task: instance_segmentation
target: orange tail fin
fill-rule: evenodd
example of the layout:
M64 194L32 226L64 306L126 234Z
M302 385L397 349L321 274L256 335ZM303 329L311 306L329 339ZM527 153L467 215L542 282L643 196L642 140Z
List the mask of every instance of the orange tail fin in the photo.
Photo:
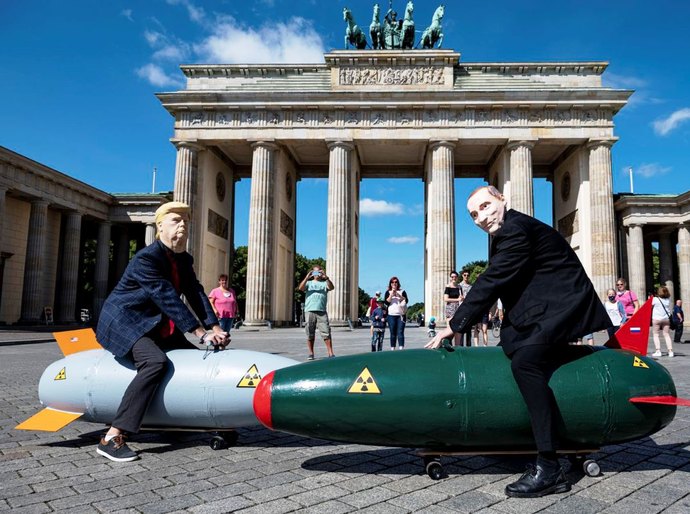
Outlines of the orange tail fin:
M54 336L62 352L65 356L78 352L97 349L103 349L96 339L96 336L93 330L89 328L69 331L57 332L53 333Z
M631 318L629 318L607 342L605 346L610 348L630 350L646 357L647 353L652 307L652 297L650 297Z

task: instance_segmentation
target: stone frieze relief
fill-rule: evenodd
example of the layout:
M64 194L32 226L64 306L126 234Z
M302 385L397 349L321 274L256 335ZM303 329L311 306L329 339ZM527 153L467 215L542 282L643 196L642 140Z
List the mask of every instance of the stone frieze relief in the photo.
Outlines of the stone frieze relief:
M397 85L401 86L412 85L445 85L444 72L443 67L425 66L391 67L373 67L357 66L355 67L341 67L339 71L339 84L346 86L377 85Z
M325 110L318 109L300 110L287 109L256 110L185 111L178 113L177 128L244 128L317 127L346 127L350 126L363 127L432 127L436 126L483 127L500 127L523 126L545 127L572 126L612 126L613 113L610 109L584 108L577 107L568 109L549 107L539 109L517 108L468 108L407 109Z

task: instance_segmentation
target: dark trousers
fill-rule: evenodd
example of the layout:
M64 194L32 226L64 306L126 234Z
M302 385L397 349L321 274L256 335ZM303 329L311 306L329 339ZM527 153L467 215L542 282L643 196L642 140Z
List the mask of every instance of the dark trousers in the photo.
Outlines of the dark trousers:
M554 452L557 448L557 436L556 425L559 415L553 392L548 384L553 372L561 365L568 361L583 355L592 349L588 347L570 347L566 345L547 345L538 344L520 347L510 355L511 361L511 369L516 382L526 404L538 452ZM572 348L583 348L576 350L577 355Z
M403 316L393 315L389 315L387 319L390 335L390 345L393 350L396 346L396 342L399 348L404 348L405 340L404 332L405 328L405 321Z
M674 335L674 342L677 343L681 343L682 336L683 332L683 325L682 323L678 323L675 330Z
M115 417L111 425L127 433L138 433L146 411L164 376L169 362L165 352L174 349L190 349L194 347L178 329L170 337L163 339L156 334L152 332L137 340L128 355L132 359L138 373L126 389Z

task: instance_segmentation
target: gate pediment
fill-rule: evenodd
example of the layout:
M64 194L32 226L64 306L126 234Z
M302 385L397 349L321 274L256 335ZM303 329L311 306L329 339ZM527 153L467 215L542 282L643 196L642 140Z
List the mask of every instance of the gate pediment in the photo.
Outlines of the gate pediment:
M386 91L393 87L401 91L417 90L422 91L449 91L453 89L453 70L460 57L460 53L449 50L409 51L387 51L344 51L333 52L325 55L325 61L331 72L331 85L333 90L348 90L352 89L376 91L381 90Z

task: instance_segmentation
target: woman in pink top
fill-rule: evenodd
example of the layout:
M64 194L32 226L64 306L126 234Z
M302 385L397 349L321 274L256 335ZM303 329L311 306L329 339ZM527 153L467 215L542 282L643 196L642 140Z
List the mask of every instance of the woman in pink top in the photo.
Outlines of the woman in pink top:
M237 301L235 291L231 288L227 288L228 278L227 274L220 274L218 282L220 286L212 290L209 294L209 300L219 320L221 329L226 332L230 332L234 319L237 315Z
M627 318L629 318L640 309L640 305L638 299L635 293L627 289L627 284L626 280L622 278L617 278L616 285L617 290L616 292L617 300L623 305Z

